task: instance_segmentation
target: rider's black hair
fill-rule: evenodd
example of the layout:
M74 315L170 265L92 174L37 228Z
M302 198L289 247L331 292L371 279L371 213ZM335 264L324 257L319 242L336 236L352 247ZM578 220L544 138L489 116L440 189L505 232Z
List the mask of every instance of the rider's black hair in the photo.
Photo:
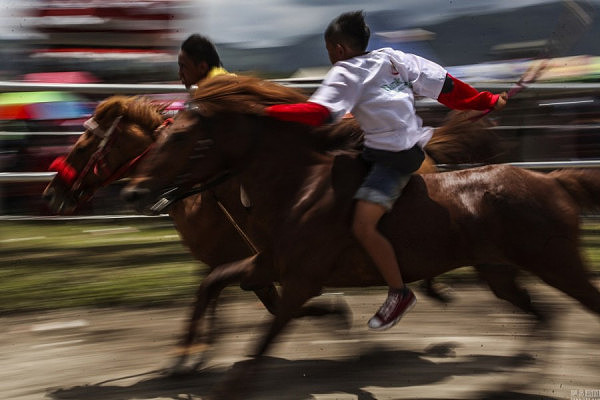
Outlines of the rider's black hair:
M204 61L208 64L209 67L217 67L221 66L220 58L213 43L207 38L198 34L192 34L182 43L181 48L189 57L197 63Z
M358 51L362 51L366 50L370 36L370 29L365 23L363 11L353 11L351 12L343 13L332 21L328 26L324 35L327 41L342 43Z

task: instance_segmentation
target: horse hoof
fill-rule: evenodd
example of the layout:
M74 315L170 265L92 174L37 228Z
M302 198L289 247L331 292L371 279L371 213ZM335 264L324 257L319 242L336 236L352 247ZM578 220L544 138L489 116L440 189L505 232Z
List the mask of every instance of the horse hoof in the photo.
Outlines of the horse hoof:
M165 371L164 375L168 377L174 378L178 378L187 377L194 374L196 371L195 369L189 366L183 365L178 365L170 368Z
M188 358L184 355L183 355L176 358L169 366L165 368L162 374L165 376L176 377L188 375L193 372L189 366L187 366L187 362Z
M353 323L353 314L352 310L348 304L342 297L337 297L333 306L333 313L340 318L339 326L337 330L344 331L350 331L352 327Z
M201 370L205 362L205 358L201 356L195 357L194 360L186 356L177 358L170 366L165 369L164 375L175 377L179 377L191 375L196 373Z
M428 283L424 282L421 286L421 288L425 293L429 297L442 303L447 304L451 303L454 299L450 286L440 283L436 282Z

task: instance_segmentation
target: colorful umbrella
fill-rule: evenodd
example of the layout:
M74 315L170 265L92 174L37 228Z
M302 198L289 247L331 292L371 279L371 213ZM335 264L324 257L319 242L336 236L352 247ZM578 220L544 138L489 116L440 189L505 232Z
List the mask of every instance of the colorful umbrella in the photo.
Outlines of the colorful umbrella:
M43 120L74 119L83 117L90 114L91 111L82 98L72 93L55 91L42 91L38 92L18 92L0 93L0 120Z

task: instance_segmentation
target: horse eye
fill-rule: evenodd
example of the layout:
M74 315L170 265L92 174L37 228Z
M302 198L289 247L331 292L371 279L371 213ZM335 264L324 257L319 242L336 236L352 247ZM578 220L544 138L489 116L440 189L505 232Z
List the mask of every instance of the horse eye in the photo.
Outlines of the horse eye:
M77 153L81 153L88 152L96 148L98 143L94 140L96 136L91 133L89 133L89 135L85 137L76 144L72 151Z
M84 153L86 150L87 149L83 146L75 146L72 151L79 154Z
M175 143L183 141L186 137L185 132L181 132L183 133L178 133L172 134L170 135L168 140Z

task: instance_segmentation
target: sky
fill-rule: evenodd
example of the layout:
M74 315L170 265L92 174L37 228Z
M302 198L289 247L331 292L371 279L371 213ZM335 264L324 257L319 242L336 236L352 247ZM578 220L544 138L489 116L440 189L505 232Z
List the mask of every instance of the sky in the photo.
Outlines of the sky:
M282 44L299 35L321 33L330 21L342 12L361 9L365 10L367 14L372 11L397 10L400 6L405 12L404 21L399 21L399 25L423 25L466 14L475 15L480 13L551 2L556 0L414 0L327 0L196 0L195 4L202 4L198 9L200 22L187 27L188 31L201 30L215 41L221 43L245 43L249 47L258 47ZM600 4L600 0L591 0L595 3Z
M252 0L190 0L186 12L191 18L182 23L181 32L182 37L194 32L202 33L218 43L237 43L249 47L264 47L281 45L301 35L321 33L329 22L343 11L362 9L368 12L387 10L397 10L400 6L404 12L403 21L398 21L399 26L426 24L465 14L475 15L479 13L549 2L556 0L401 0ZM0 0L0 38L19 37L23 18L18 15L18 7L24 4L36 4L36 0ZM600 0L589 0L599 5Z

